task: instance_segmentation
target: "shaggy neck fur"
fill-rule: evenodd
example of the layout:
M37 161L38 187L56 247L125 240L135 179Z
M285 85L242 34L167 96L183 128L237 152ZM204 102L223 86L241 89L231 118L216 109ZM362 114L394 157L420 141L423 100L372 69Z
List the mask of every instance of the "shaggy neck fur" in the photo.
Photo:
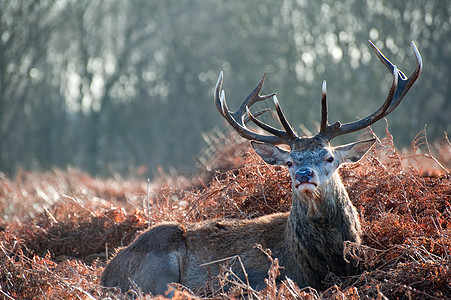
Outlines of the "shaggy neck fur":
M295 262L291 265L297 265L299 269L293 271L299 275L299 282L308 282L316 288L322 288L322 281L329 270L338 275L348 273L353 265L345 262L343 256L344 241L349 241L360 243L360 225L357 213L348 196L338 174L334 174L331 180L313 193L304 193L294 192L291 212L288 219L286 233L288 244L288 250ZM304 271L310 269L308 273Z

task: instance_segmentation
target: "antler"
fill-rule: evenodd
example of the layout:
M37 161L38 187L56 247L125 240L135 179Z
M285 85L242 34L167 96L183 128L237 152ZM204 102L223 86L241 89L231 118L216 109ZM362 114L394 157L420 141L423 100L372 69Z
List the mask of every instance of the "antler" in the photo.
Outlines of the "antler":
M393 74L393 79L391 87L386 100L382 106L373 113L362 119L357 121L344 124L337 122L331 125L328 124L327 117L326 84L324 80L322 90L322 105L321 122L319 135L321 135L327 139L330 140L338 136L357 131L369 126L391 113L401 102L407 93L419 76L422 69L422 61L421 56L414 42L411 43L417 62L416 68L409 78L386 58L376 46L369 40L370 45L378 58Z
M221 70L216 86L214 98L218 111L241 136L247 139L274 144L286 144L291 145L298 137L291 127L281 109L275 93L263 96L259 94L262 88L267 74L265 72L262 78L255 88L248 96L235 113L229 111L225 97L225 92L222 90L223 74ZM422 69L422 61L421 56L414 42L412 42L412 46L417 62L416 68L410 77L408 77L387 59L373 43L369 41L370 45L378 58L390 71L393 75L393 81L387 97L382 106L377 110L363 119L353 122L342 124L338 121L331 125L327 122L327 94L326 83L324 80L322 85L321 116L320 131L317 136L330 140L338 136L346 134L360 130L369 126L391 113L401 102L407 93L419 76ZM285 130L280 130L262 122L255 117L267 111L267 109L257 112L254 116L248 109L257 102L270 98L272 96L280 122ZM247 128L245 124L248 120L244 118L247 114L248 119L264 130L272 135L263 135L252 131Z
M222 91L223 73L221 70L218 80L216 84L214 97L217 108L219 112L228 122L243 138L273 144L286 144L290 145L293 140L297 138L297 136L286 119L277 100L276 94L262 95L259 94L264 83L267 73L265 72L262 78L255 88L247 97L236 112L230 112L227 105L224 89ZM258 102L269 98L273 96L273 99L279 119L285 131L277 129L256 119L257 116L267 111L267 109L258 112L254 115L249 111L249 107ZM259 134L248 129L245 124L246 122L245 117L246 113L250 120L264 130L270 133L272 135L265 135Z

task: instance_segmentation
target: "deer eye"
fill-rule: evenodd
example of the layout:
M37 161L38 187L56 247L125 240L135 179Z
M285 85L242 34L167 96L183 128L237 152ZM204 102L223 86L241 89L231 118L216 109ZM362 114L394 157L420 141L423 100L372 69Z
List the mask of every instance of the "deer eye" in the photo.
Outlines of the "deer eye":
M332 157L330 157L325 160L330 163L334 161L334 158Z
M286 163L287 167L290 167L294 164L290 161L289 161Z

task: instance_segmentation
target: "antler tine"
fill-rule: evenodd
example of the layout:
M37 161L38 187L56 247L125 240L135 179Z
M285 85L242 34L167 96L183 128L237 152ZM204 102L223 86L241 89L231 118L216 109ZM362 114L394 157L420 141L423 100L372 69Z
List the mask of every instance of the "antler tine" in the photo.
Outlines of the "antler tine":
M325 79L322 84L322 88L321 107L321 117L320 130L320 134L326 137L331 136L331 133L334 132L341 127L341 123L338 121L331 125L329 125L328 120L327 96L327 90L326 83Z
M400 70L400 72L404 77L398 84L400 88L396 91L395 96L395 100L390 106L387 110L387 114L391 113L400 103L410 89L418 78L421 72L422 68L422 59L417 47L412 40L411 45L417 61L415 69L411 75L408 79Z
M274 135L279 137L284 140L286 144L290 144L298 137L289 124L284 115L279 104L276 96L273 96L273 100L279 117L280 122L286 131L279 130L267 124L262 122L255 117L250 111L246 106L246 108L249 119L255 124L264 130Z
M274 144L287 144L288 142L283 135L273 135L269 136L256 133L246 128L245 124L244 116L249 107L255 103L266 99L275 95L273 94L261 96L259 93L263 85L266 74L265 73L257 86L249 95L237 111L233 113L229 111L226 100L224 90L222 90L223 74L221 70L215 89L214 97L216 106L219 112L237 132L239 134L244 138L252 140ZM249 120L255 119L254 115L248 114ZM256 113L260 114L267 111L264 110ZM267 132L274 133L269 131Z
M222 109L221 99L221 95L223 80L223 73L221 70L217 81L217 82L215 86L215 90L214 95L215 104L219 113L224 117L225 117L225 113Z
M267 124L262 122L255 117L250 111L248 107L246 107L247 114L250 121L251 121L258 126L264 130L274 135L279 136L283 136L283 135L285 132L279 130Z
M261 110L260 110L253 114L254 117L257 117L261 115L267 113L265 112L271 111L271 108L265 108ZM247 113L246 116L244 118L244 124L247 124L250 120L251 122L251 119Z
M321 108L321 118L320 129L320 133L325 133L328 126L329 126L328 121L327 101L327 94L326 81L324 80L322 84L322 89Z
M284 136L286 136L285 140L286 139L290 141L291 141L297 138L298 137L287 120L281 108L277 98L275 94L273 97L273 101L278 115L280 121L285 130L285 132Z
M251 93L249 94L236 112L232 113L232 116L237 120L238 118L242 118L245 116L246 112L246 107L250 107L254 104L259 101L262 101L274 96L277 93L274 93L266 95L261 95L259 94L262 88L267 75L267 71L266 73L265 71L260 81Z
M332 125L327 125L327 106L325 98L325 90L323 84L322 114L320 134L321 134L330 140L337 136L342 135L360 130L369 126L391 113L401 102L411 87L417 79L422 69L422 61L421 56L414 42L412 42L412 46L417 62L415 70L409 78L387 59L375 45L369 40L370 45L378 58L392 73L393 77L392 84L387 97L385 101L381 107L373 113L362 119L354 122L347 123L342 125L338 122Z

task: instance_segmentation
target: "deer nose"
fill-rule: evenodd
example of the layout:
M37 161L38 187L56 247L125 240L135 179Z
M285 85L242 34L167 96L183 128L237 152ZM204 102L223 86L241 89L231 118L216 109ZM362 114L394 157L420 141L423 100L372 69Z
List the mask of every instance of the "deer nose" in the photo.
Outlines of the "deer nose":
M300 184L307 183L308 183L311 178L312 178L314 173L312 169L306 168L307 169L302 169L298 170L295 174L295 180L299 182Z

